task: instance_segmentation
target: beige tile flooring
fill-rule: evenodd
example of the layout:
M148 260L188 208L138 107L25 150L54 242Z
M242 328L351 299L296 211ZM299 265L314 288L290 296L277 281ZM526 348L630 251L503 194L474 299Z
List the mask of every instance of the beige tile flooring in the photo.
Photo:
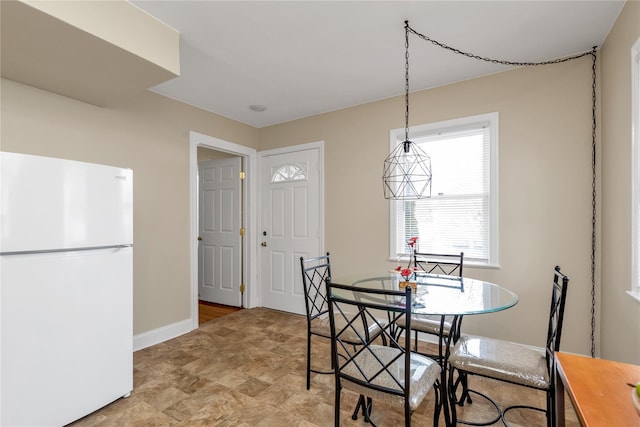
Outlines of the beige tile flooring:
M73 427L116 426L332 426L334 418L334 384L332 375L312 375L311 391L305 389L306 321L304 317L261 308L242 310L202 324L199 329L174 339L139 351L134 354L134 389L130 397L120 399L104 408L72 424ZM470 385L505 403L517 401L544 406L544 393L486 380L477 380L474 376ZM379 427L403 425L402 409L374 402L373 420ZM514 411L509 417L511 427L546 426L544 416L533 411ZM358 397L345 390L341 402L341 426L366 426L361 416L354 422L350 416ZM414 426L432 426L433 391L411 417ZM314 366L329 367L329 340L318 339L313 342ZM482 417L483 405L479 400L463 408L461 417ZM567 427L579 427L573 410L568 408Z

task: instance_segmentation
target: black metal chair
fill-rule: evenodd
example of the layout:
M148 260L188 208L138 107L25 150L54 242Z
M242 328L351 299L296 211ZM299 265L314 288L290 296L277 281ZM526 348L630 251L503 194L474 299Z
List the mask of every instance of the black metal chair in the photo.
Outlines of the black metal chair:
M305 305L307 321L307 351L306 386L307 390L310 390L311 372L322 374L333 374L333 370L324 371L317 369L311 367L311 348L312 336L316 336L328 339L331 339L331 333L328 315L329 311L325 280L331 279L330 256L328 251L325 256L321 256L305 259L300 256L300 261L302 276L302 280L305 298ZM380 332L376 325L371 325L371 328L365 332L376 337ZM352 345L360 345L360 338L357 334L353 334L349 338Z
M453 316L423 315L412 315L411 328L414 332L415 345L414 352L418 349L418 332L439 336L440 349L437 355L430 355L442 360L443 356L442 351L442 338L448 338L453 326L454 320L458 322L452 330L456 331L456 336L451 337L455 343L458 338L462 316L458 316L455 320ZM463 267L464 253L456 254L442 254L422 253L416 252L414 255L414 265L418 273L435 274L462 277L463 271ZM406 325L399 323L397 326L402 329L406 329ZM440 337L440 332L442 328L443 337Z
M405 426L410 426L412 413L421 403L432 387L434 390L436 401L434 412L434 426L437 426L441 405L438 387L436 385L441 369L439 364L431 358L411 352L411 339L408 333L400 339L396 339L395 323L404 319L411 326L411 287L401 290L370 289L332 283L327 279L327 293L329 297L329 307L332 342L332 354L335 376L335 427L340 425L340 404L342 388L347 389L361 395L360 402L365 401L365 420L370 422L372 398L391 403L401 401L404 407ZM382 333L378 338L359 332L368 329L367 325L376 325ZM350 337L355 334L361 338L361 345L356 347L352 346ZM389 345L385 345L381 338L386 339Z
M456 372L464 377L468 375L477 375L539 390L546 392L546 408L539 408L527 405L514 405L503 409L488 396L468 388L464 389L459 404L464 405L465 394L473 393L482 396L494 405L499 414L495 419L481 423L457 420L455 404L451 403L453 424L459 423L473 425L489 425L501 420L506 427L505 413L512 409L530 409L545 412L548 427L552 427L555 414L554 352L560 350L560 345L564 311L569 278L562 273L557 265L554 270L549 319L547 332L546 347L543 351L512 342L477 336L461 336L449 357L450 370L448 380L450 394L449 399L455 400L457 384Z

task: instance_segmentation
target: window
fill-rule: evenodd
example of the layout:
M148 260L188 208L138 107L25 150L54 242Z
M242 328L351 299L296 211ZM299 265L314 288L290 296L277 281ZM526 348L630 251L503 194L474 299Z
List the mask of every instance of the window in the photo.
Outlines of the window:
M288 164L281 167L272 174L271 183L287 182L303 180L306 180L306 176L303 170L299 166Z
M632 80L631 84L632 90L632 127L631 131L632 141L632 227L632 283L630 291L631 295L640 300L640 37L632 47L631 51L632 67Z
M497 241L498 207L497 187L498 113L486 114L424 125L411 128L410 139L417 144L431 157L432 177L431 197L414 201L391 200L390 258L395 259L408 255L407 238L418 236L418 247L420 252L449 253L465 252L465 262L477 265L498 265ZM404 128L391 131L391 150L404 139Z

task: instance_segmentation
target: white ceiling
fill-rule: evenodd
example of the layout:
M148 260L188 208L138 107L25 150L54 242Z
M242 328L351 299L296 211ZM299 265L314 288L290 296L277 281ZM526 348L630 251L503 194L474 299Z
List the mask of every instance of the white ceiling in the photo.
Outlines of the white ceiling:
M625 2L616 0L477 1L216 1L140 0L133 3L180 32L181 75L154 87L153 91L258 128L404 94L404 21L408 20L415 31L452 47L486 57L505 60L534 62L553 59L591 50L593 46L601 46ZM503 71L508 67L467 58L442 49L414 35L410 35L410 90L415 91ZM267 111L255 112L248 109L251 104L266 105Z

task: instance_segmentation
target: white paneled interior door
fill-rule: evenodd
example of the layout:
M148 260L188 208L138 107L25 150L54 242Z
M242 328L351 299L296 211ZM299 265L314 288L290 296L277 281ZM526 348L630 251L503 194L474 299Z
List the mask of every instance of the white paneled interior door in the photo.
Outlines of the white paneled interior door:
M260 249L262 302L264 307L300 314L305 314L304 297L299 258L316 256L320 255L322 240L321 202L322 198L320 148L315 148L273 154L263 153L261 157L261 245Z
M199 243L198 284L199 299L206 301L233 306L241 306L240 284L241 280L241 181L240 177L241 165L241 157L231 157L199 163Z

